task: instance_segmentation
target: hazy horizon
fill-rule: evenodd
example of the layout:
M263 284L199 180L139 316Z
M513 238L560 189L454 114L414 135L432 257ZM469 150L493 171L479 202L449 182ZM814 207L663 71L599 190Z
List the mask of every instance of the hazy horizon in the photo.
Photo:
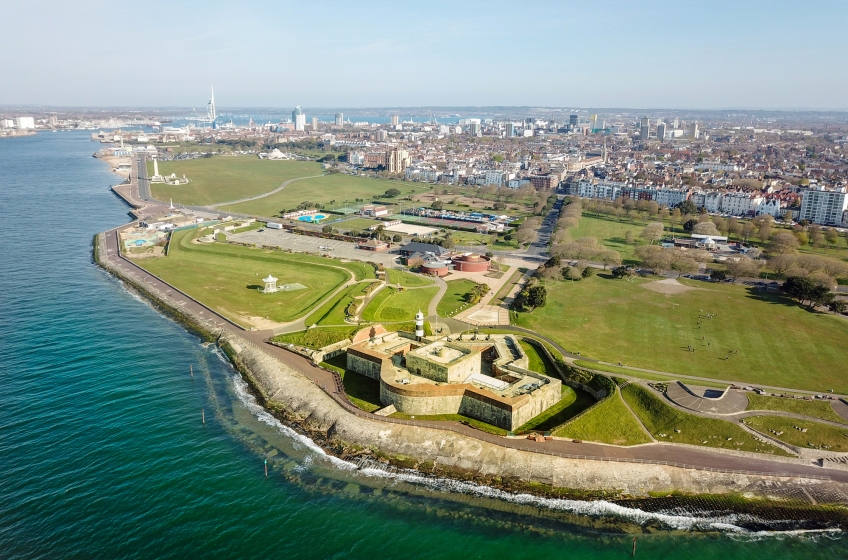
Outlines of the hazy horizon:
M328 1L318 5L260 0L237 4L217 1L171 4L158 0L128 5L86 0L71 4L52 1L0 6L0 18L8 24L0 38L0 64L8 78L0 82L0 106L203 108L213 84L219 108L357 108L446 107L617 108L635 110L727 110L848 111L844 92L848 90L848 38L840 26L848 17L847 3L827 1L806 5L782 1L718 2L692 6L667 1L574 3L440 2L411 6L381 1L355 4Z

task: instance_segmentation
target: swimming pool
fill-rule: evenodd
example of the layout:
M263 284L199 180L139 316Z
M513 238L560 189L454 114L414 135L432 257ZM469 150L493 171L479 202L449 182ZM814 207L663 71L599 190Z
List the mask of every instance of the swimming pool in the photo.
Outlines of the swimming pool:
M310 215L298 217L298 221L309 222L317 222L325 218L326 218L326 216L322 214L317 214L313 215Z

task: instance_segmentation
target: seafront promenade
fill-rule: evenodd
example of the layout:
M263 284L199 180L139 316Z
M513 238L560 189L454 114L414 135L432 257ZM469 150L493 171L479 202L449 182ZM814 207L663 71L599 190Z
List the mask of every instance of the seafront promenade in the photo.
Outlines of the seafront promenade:
M349 413L370 421L446 430L505 448L547 455L605 461L659 464L699 470L828 479L834 482L848 483L848 471L824 468L794 460L785 460L734 455L677 445L657 443L628 447L576 442L560 439L538 442L526 439L500 437L485 433L460 423L412 420L401 420L376 416L358 409L349 402L336 376L332 373L316 366L304 357L265 342L273 335L271 331L259 330L247 331L185 294L139 267L121 255L117 233L124 225L103 233L104 249L101 254L108 262L104 264L116 273L158 295L166 306L178 309L206 324L209 329L238 336L288 367L300 373L324 391L341 407ZM162 212L168 207L141 198L138 193L145 190L143 183L140 189L135 171L129 182L123 186L120 196L135 208L133 214L139 219Z

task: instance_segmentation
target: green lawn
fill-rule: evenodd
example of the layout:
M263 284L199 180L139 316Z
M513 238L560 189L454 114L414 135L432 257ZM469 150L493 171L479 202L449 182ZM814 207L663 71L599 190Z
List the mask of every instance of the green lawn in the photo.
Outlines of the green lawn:
M522 349L528 358L528 369L540 373L556 378L559 378L555 368L548 358L532 344L521 339L519 343Z
M744 419L746 423L756 430L789 444L803 448L818 448L838 452L848 452L848 428L840 428L819 423L775 416L757 416ZM780 436L773 432L783 432ZM805 428L807 432L800 430Z
M848 423L835 412L828 401L816 401L765 396L754 393L747 393L749 403L746 410L769 410L789 412L840 423Z
M646 380L663 381L674 381L682 379L677 376L669 376L656 374L593 362L585 360L575 360L574 365L587 369L628 376ZM723 389L727 388L728 383L717 383L698 380L690 383L701 386L715 387Z
M293 344L306 347L318 349L341 341L351 337L360 327L348 327L346 328L313 328L308 330L276 336L272 339L277 342Z
M552 433L557 436L595 442L619 445L634 445L647 443L651 441L638 422L622 401L619 395L615 393L581 416L566 424Z
M253 215L270 216L278 215L282 209L290 209L306 201L327 204L332 200L336 200L336 206L343 206L346 200L349 207L365 203L356 203L355 199L360 198L369 203L388 189L395 188L401 191L401 197L416 190L420 191L422 187L412 182L388 181L342 174L332 174L292 183L276 194L256 200L225 207L229 211ZM379 199L382 204L393 204L398 199Z
M594 397L583 391L576 391L566 385L562 385L561 392L561 400L555 405L517 429L515 433L521 434L533 431L552 431L595 403Z
M160 174L167 175L174 173L179 177L185 176L191 181L188 185L172 186L161 184L151 184L152 193L156 198L166 201L172 199L175 204L200 205L224 202L248 197L268 192L277 188L285 181L293 178L320 175L322 171L321 165L314 162L261 160L254 156L218 156L203 159L164 161L159 163ZM148 162L148 174L153 175L153 164Z
M668 296L645 288L653 279L639 279L629 282L614 279L602 273L579 282L552 282L548 284L547 306L529 313L519 313L516 324L552 338L568 350L601 360L670 373L808 390L848 392L848 346L848 321L833 315L813 313L778 294L762 293L741 285L707 283L685 280L680 282L698 289ZM714 319L705 319L698 325L698 317L706 313L715 313ZM695 352L686 351L689 345L694 346Z
M396 285L399 284L405 287L414 287L432 285L434 280L420 275L394 269L387 269L388 283Z
M361 316L363 320L375 322L391 322L408 321L414 319L415 314L420 310L426 315L430 300L436 295L438 288L422 288L399 291L391 287L385 287L379 292L363 311Z
M502 303L504 299L508 296L513 287L518 283L523 276L524 272L520 269L516 268L510 276L502 285L493 297L491 301L491 305L498 305Z
M625 240L626 231L632 231L635 241L640 242L639 236L647 222L638 221L634 224L627 221L620 222L613 218L602 216L590 216L585 213L579 220L579 226L568 230L570 238L574 240L585 237L596 237L600 244L607 248L621 252L623 260L630 261L634 260L633 252L636 245L626 245Z
M735 423L727 421L696 416L678 410L662 401L660 396L641 386L633 383L621 390L623 398L645 426L658 441L673 443L678 443L762 453L785 454L782 450L759 441Z
M307 327L315 324L324 325L343 325L345 317L345 309L352 300L354 295L360 295L363 287L363 284L355 284L342 291L329 301L316 310L304 320Z
M321 364L335 371L341 376L346 394L351 402L359 408L368 412L372 412L383 407L380 398L379 382L375 380L355 372L346 370L346 354L340 354Z
M439 316L448 317L453 315L460 311L463 305L466 305L466 295L471 292L476 283L465 279L447 281L447 290L437 306L437 312Z
M167 257L142 259L139 265L229 318L241 324L249 324L249 317L265 317L276 322L287 322L301 316L351 277L344 264L334 260L219 243L209 244L190 243L200 232L194 229L173 233ZM264 286L262 279L270 273L278 278L278 286L288 283L299 283L307 288L264 295L258 290Z
M352 230L359 231L364 230L381 223L379 220L357 217L353 217L342 221L331 224L333 228L342 231L348 231Z

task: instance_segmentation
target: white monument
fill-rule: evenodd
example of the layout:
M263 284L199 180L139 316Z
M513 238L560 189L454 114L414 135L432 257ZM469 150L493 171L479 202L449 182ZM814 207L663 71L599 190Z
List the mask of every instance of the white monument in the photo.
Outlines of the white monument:
M422 338L424 335L424 318L423 314L420 309L415 316L415 336L418 338Z
M264 278L263 281L265 283L265 287L262 293L276 293L277 289L276 283L278 279L274 277L269 274L268 277Z
M165 182L164 178L159 174L158 165L158 159L154 157L153 159L154 173L152 177L150 177L150 183L160 183Z

